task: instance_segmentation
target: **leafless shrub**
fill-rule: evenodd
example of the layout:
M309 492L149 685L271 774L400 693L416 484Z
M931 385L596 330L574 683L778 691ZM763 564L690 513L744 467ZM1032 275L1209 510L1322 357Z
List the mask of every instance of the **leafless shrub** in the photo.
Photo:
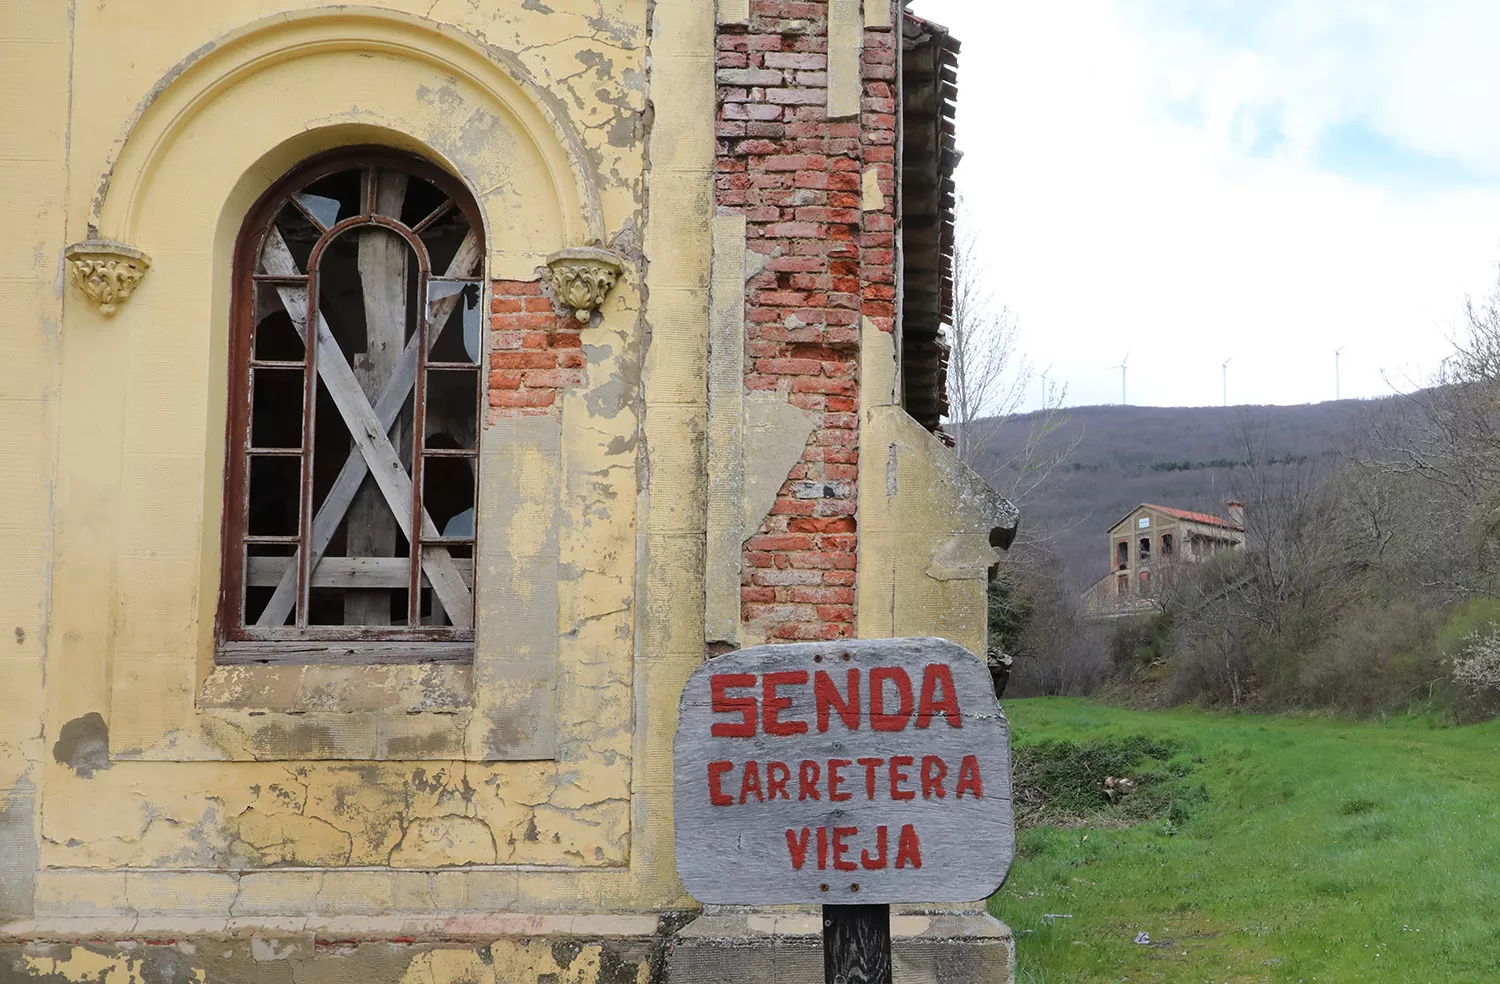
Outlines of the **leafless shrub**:
M1434 643L1435 632L1442 620L1440 613L1405 598L1387 598L1378 603L1365 602L1347 606L1320 645L1301 656L1296 691L1288 702L1303 706L1331 708L1360 715L1370 715L1410 707L1430 699L1444 676L1442 659Z
M1355 450L1359 461L1375 482L1372 486L1419 508L1403 510L1398 519L1410 542L1419 542L1426 557L1415 557L1419 585L1455 598L1475 594L1494 594L1500 587L1500 284L1483 299L1467 299L1448 366L1428 387L1415 390L1367 424Z
M1059 559L1043 544L1022 544L1011 548L1017 562L1003 564L990 587L990 636L992 645L998 645L1014 658L1007 694L1014 696L1079 695L1090 693L1109 675L1110 668L1101 633L1084 619L1081 602L1066 581Z

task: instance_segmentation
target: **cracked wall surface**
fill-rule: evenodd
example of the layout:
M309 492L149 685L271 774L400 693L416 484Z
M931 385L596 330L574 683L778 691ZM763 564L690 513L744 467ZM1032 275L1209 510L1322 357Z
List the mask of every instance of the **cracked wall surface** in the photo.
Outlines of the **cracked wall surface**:
M640 531L669 527L682 480L659 462L666 517L650 526L645 404L672 404L672 380L703 369L691 350L667 352L647 381L648 139L653 114L673 136L653 154L684 189L661 188L667 205L711 181L711 69L655 101L648 91L649 9L684 54L712 61L711 24L690 0L557 0L501 6L426 0L380 6L314 4L288 14L261 0L206 5L162 0L147 5L36 3L4 24L5 77L25 80L38 97L11 128L28 211L12 218L32 248L0 266L7 342L0 434L18 467L0 485L6 576L0 585L0 920L148 917L191 899L196 914L223 904L226 919L303 918L320 911L630 911L682 902L670 861L670 827L657 823L667 783L638 756L666 758L670 724L650 709L675 707L677 668L663 674L636 634L685 638L681 624L701 626L701 605L678 599L651 572L691 573L664 549L641 568ZM624 258L622 279L589 322L559 321L551 377L491 381L492 420L483 438L476 655L473 667L214 666L212 649L222 485L229 248L250 202L282 172L311 153L349 142L384 143L431 157L467 182L486 220L486 276L498 297L547 299L538 272L552 250L598 242ZM150 277L110 321L62 280L61 246L96 234L138 243L153 256ZM544 414L508 414L506 392L522 394ZM496 323L490 349L511 351L507 326ZM661 289L693 282L690 260ZM659 52L672 75L672 44Z
M947 446L903 410L896 401L896 356L893 336L867 321L863 326L861 359L865 372L860 408L868 466L860 474L861 525L860 529L859 634L867 639L939 635L982 655L987 647L986 597L989 573L1011 542L1021 518L1015 506L997 493Z
M269 984L310 984L327 981L386 981L397 984L536 982L540 984L647 984L664 944L659 940L566 937L464 942L356 941L333 942L312 937L291 936L228 940L165 941L73 944L41 942L0 946L0 979L8 981L80 982L117 981L126 984L206 984L221 981L254 981Z
M853 618L856 451L860 316L892 328L887 31L838 0L843 96L855 91L863 124L830 122L818 63L829 40L822 16L787 26L787 90L818 98L785 118L834 157L828 188L785 188L787 216L860 237L835 261L767 250L767 213L732 217L733 261L713 268L716 197L716 69L738 72L733 45L716 46L715 4L701 0L392 0L375 5L320 3L44 0L12 6L0 26L0 82L28 95L0 106L1 153L15 191L0 207L22 249L0 255L0 443L11 462L0 495L0 980L506 981L584 984L660 980L664 935L656 914L694 907L674 875L670 751L680 686L713 641L739 635L746 603L831 606L817 620L847 635ZM485 224L490 418L482 435L473 665L214 665L226 419L231 251L245 213L264 189L306 156L349 144L380 144L427 156L467 184ZM95 236L121 239L151 254L150 274L109 319L64 280L63 246ZM543 265L556 249L594 244L616 251L621 280L587 322L572 319L548 298ZM744 542L769 534L810 535L839 560L746 585L740 583ZM949 603L968 606L976 554L964 538L926 558ZM772 32L768 4L724 3L739 36ZM794 275L793 292L841 294L835 304L771 295ZM747 341L747 324L765 328L760 349L726 350ZM889 422L866 423L871 441L884 441ZM738 478L710 482L721 463Z

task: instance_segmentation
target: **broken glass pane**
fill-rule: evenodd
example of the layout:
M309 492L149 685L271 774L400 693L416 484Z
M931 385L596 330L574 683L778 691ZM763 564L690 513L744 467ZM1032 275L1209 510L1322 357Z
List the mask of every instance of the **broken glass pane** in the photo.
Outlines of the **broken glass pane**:
M300 204L325 231L338 221L342 205L337 199L305 192L294 196L295 200Z
M301 486L301 458L293 456L255 456L250 457L249 470L249 506L247 531L250 536L296 536L299 528L299 497Z
M304 188L301 195L331 200L337 202L337 210L334 214L334 222L329 222L330 227L335 222L363 213L362 190L362 172L356 169L338 172L321 179Z
M402 209L400 219L407 226L416 227L440 208L446 206L449 201L447 195L428 182L414 177L409 182L406 199Z
M467 537L473 534L461 532L466 526L471 532L473 527L472 511L475 504L475 466L472 457L425 457L423 471L423 506L441 535ZM467 512L471 515L466 519L458 518ZM450 526L457 532L451 534L447 532Z
M428 332L430 361L477 364L480 356L484 315L481 305L482 293L479 283L434 279L429 282L428 297Z
M302 340L286 307L289 301L305 318L306 302L306 288L302 287L257 282L254 286L255 298L253 316L255 320L252 357L258 361L302 362L305 352Z
M258 368L254 370L251 410L251 445L255 448L277 448L300 449L302 445L302 425L304 390L302 369Z
M431 369L427 376L424 446L429 449L457 449L472 451L477 447L477 408L479 379L477 370L469 369L465 370Z
M258 273L279 275L299 275L306 272L312 249L324 231L295 205L288 203L279 212L273 224L273 229L290 253L294 269L288 270L270 260L274 236L269 232L262 252Z

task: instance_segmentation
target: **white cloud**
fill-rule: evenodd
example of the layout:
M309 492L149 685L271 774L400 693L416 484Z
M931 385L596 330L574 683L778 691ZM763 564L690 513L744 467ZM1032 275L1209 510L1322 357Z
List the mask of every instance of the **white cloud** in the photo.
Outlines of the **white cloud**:
M1231 354L1230 402L1305 402L1333 397L1333 349L1343 346L1343 396L1371 396L1390 391L1381 374L1435 368L1464 293L1487 290L1500 256L1500 183L1413 188L1408 180L1379 183L1319 168L1333 129L1357 123L1411 152L1452 157L1474 172L1500 174L1500 117L1480 110L1485 97L1500 89L1500 71L1479 54L1483 39L1500 36L1500 17L1476 2L1369 4L1352 0L1289 0L1264 8L1245 0L1233 8L1255 9L1241 23L1185 20L1164 6L1109 0L1033 3L987 0L917 0L915 12L950 26L961 39L959 141L966 155L958 176L1001 296L1019 316L1028 355L1070 386L1070 404L1118 401L1120 373L1104 371L1129 350L1131 403L1212 404L1220 401L1220 363Z

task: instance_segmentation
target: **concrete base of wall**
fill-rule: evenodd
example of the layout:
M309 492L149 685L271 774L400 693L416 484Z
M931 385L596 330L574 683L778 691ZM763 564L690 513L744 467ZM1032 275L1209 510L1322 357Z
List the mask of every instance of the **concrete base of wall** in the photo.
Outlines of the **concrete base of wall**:
M467 916L449 920L442 926L379 917L330 920L312 930L300 919L214 927L189 919L147 919L131 931L123 924L136 920L73 919L5 925L0 933L0 984L119 981L146 984L324 984L652 984L663 981L664 956L671 936L688 914L660 915L521 915Z
M350 916L309 925L306 919L240 921L235 925L178 917L72 918L9 923L0 927L0 984L31 982L139 981L143 984L193 984L254 981L258 984L416 984L819 984L823 981L820 914L815 910L712 907L694 920L691 913L620 915L472 915L440 921ZM899 906L892 917L895 984L1014 984L1014 942L1009 928L981 911L926 912Z
M667 979L674 984L767 984L820 984L824 979L820 916L816 910L790 911L714 906L674 936L667 955ZM925 913L910 907L895 907L892 918L892 946L895 984L1012 984L1014 977L1014 941L1009 928L983 911Z

